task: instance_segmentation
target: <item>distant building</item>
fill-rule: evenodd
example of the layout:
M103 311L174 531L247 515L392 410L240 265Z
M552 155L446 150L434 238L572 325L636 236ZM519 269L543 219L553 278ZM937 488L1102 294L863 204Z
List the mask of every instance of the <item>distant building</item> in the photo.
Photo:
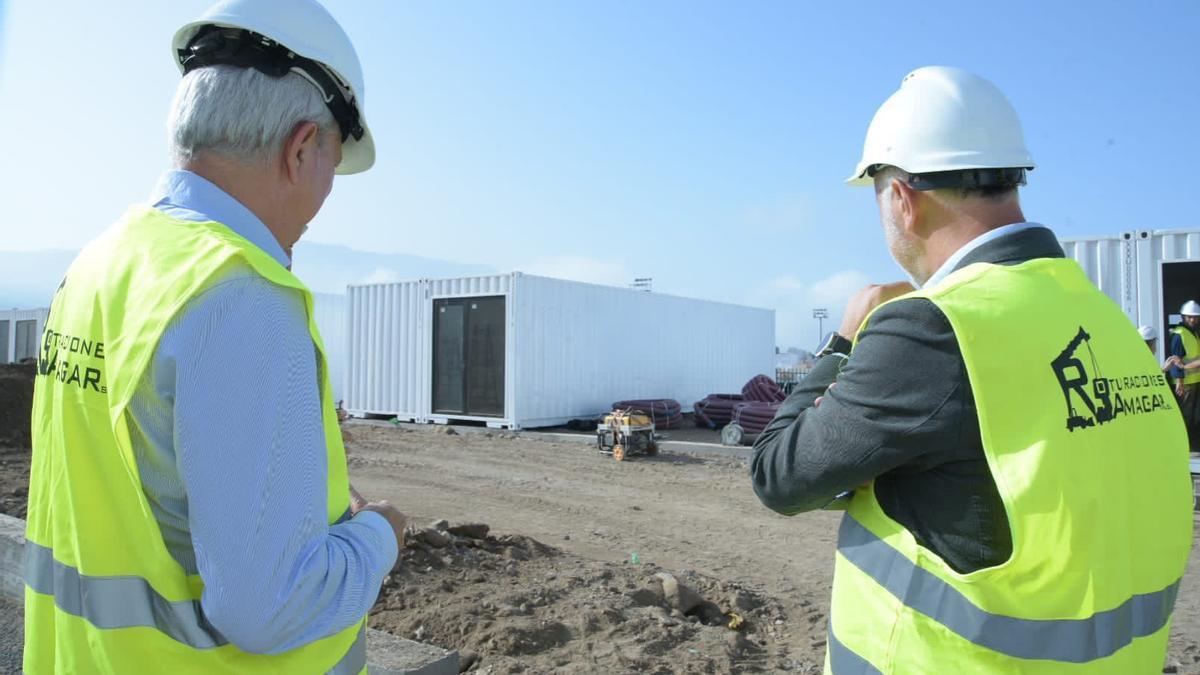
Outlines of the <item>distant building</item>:
M49 313L49 308L39 308L37 309L24 309L0 310L0 363L16 363L28 358L37 358L39 351L39 341Z
M550 426L607 412L615 401L666 397L680 401L685 411L709 394L739 390L752 376L770 373L774 363L775 312L770 310L515 273L499 275L350 286L348 294L348 371L345 408L355 415L386 415L417 422L473 421L506 428Z

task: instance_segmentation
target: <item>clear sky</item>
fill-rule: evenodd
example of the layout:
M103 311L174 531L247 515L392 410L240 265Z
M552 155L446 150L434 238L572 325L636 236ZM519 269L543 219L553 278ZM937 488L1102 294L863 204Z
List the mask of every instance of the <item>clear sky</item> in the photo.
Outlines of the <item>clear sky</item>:
M861 284L902 277L885 250L871 191L842 185L857 161L868 120L908 71L923 65L954 65L976 71L997 83L1018 108L1038 167L1023 195L1026 215L1068 236L1114 233L1127 229L1196 227L1193 165L1198 160L1200 2L800 2L405 2L330 0L326 3L357 45L367 78L366 113L376 138L379 162L368 174L338 178L333 194L307 234L313 240L609 283L650 275L659 291L777 308L780 344L811 347L817 338L811 307L828 306L835 322L847 296ZM175 28L202 12L206 1L111 2L0 0L0 127L6 131L0 173L0 249L77 248L148 191L165 164L164 118L178 76L168 44Z

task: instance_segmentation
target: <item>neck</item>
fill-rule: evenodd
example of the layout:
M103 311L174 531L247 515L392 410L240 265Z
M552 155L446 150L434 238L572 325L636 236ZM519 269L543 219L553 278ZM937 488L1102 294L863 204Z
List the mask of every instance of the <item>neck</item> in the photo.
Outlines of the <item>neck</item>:
M283 249L289 253L295 242L295 234L289 234L290 229L286 224L284 202L270 172L259 166L242 164L223 158L202 154L187 162L182 168L197 174L209 181L238 201L263 222Z
M933 228L925 242L926 279L930 276L966 244L989 231L1010 224L1026 222L1017 198L998 202L991 202L981 199L954 205L944 205L942 213L945 217L941 226Z

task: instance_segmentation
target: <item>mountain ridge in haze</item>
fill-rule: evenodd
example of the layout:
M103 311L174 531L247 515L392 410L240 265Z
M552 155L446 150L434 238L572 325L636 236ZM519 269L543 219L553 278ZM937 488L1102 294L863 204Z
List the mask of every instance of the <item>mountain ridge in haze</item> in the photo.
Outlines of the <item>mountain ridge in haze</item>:
M347 284L397 281L413 279L464 276L496 273L496 269L485 265L456 262L400 253L378 253L358 250L342 245L307 242L299 242L293 252L294 272L316 293L343 293ZM58 249L35 251L0 251L0 309L44 307L48 305L55 289L78 251Z

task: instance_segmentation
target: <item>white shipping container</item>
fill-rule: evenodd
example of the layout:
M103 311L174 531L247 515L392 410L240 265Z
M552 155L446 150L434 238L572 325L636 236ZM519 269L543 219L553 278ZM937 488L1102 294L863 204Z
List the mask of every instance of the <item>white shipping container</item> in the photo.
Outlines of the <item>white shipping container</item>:
M40 351L40 341L49 311L48 307L36 309L24 309L0 310L0 363L14 363L29 358L38 358Z
M550 426L607 412L614 401L639 398L674 398L686 409L710 393L737 392L753 375L774 372L775 311L514 273L502 275L353 286L348 289L349 337L346 406L351 413L394 415L404 421L437 422L472 420L507 428Z
M1061 243L1067 256L1077 261L1094 283L1120 306L1134 324L1154 326L1158 333L1158 356L1163 359L1167 343L1166 337L1170 327L1180 322L1178 311L1184 301L1194 299L1200 301L1200 229L1185 230L1135 230L1109 236L1063 239Z
M326 356L335 402L344 399L348 340L347 329L346 296L342 294L320 293L313 293L314 307L314 318L320 332Z

